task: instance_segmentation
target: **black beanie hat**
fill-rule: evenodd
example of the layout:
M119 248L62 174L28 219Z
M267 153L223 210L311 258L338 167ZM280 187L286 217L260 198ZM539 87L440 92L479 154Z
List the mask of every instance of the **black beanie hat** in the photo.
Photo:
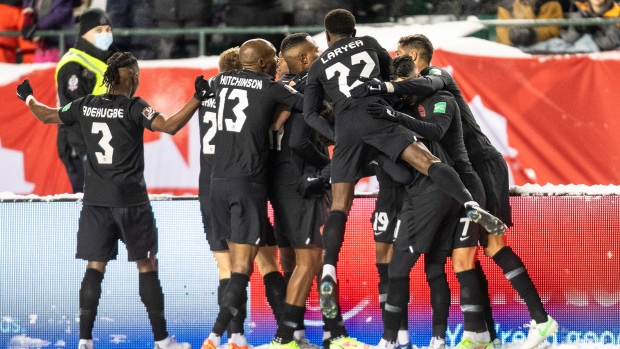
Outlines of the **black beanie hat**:
M98 26L105 25L112 25L111 21L107 13L103 10L99 8L90 8L83 12L79 19L79 34L80 36L84 34L94 28Z

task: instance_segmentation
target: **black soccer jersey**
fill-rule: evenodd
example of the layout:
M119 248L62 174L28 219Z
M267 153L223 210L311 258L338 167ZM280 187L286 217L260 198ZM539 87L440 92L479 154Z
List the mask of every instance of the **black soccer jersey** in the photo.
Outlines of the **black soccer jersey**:
M87 151L87 164L85 174L84 205L113 206L119 207L140 205L149 202L144 177L144 158L143 137L144 127L150 130L153 119L160 114L139 97L128 98L121 95L104 94L100 96L88 95L84 97L66 105L59 113L62 122L68 125L79 124L85 138Z
M201 142L200 163L199 185L198 194L201 195L209 195L210 182L211 178L212 167L214 159L215 149L215 138L217 134L216 114L217 112L215 94L211 94L205 101L202 101L198 110L200 138Z
M422 76L429 75L434 75L439 76L445 81L445 86L443 89L449 92L453 95L460 110L462 123L463 133L465 143L469 157L472 162L483 162L491 158L502 155L491 143L481 130L475 118L463 96L457 83L451 75L444 69L435 66L431 66L424 69L420 72ZM403 87L408 82L395 83Z
M267 157L269 144L268 133L273 111L276 104L280 103L293 107L303 96L292 88L275 82L270 75L246 70L240 71L233 71L222 73L211 79L210 83L212 88L215 92L217 104L217 129L218 135L215 140L215 154L212 174L212 178L236 178L261 183L266 183Z
M409 117L401 118L403 124L418 134L423 138L439 142L454 163L454 168L459 174L464 172L471 171L471 167L463 139L463 134L459 108L453 96L448 91L439 91L425 99L419 101L412 106L406 105L401 109L401 112L415 117L415 120Z
M311 126L321 133L327 136L328 131L322 129L325 125L315 125L316 120L320 120L318 115L324 96L333 103L336 116L351 103L361 103L351 98L350 89L371 78L386 80L389 78L389 67L391 60L388 52L372 37L365 36L363 37L353 37L340 40L325 51L312 65L309 71L305 93L304 108L304 116Z
M330 163L327 148L319 143L316 139L316 132L304 122L302 113L298 111L293 111L279 131L270 131L271 167L272 175L270 179L273 197L286 198L298 198L297 188L298 182L304 174L315 174ZM307 72L303 72L291 79L296 84L292 87L303 94L306 84Z

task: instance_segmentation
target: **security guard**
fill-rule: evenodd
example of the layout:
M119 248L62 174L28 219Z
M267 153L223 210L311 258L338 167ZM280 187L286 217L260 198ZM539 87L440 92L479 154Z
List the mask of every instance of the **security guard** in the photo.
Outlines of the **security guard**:
M92 8L87 10L80 16L79 37L74 48L70 49L61 59L57 66L55 76L57 90L58 94L59 106L63 107L72 101L90 94L99 95L107 92L102 80L107 66L106 61L113 53L110 49L113 40L112 33L111 20L105 11L97 8ZM58 131L57 143L59 156L66 168L74 193L83 192L84 180L84 167L83 163L86 155L86 149L83 134L79 127L74 126L60 125Z

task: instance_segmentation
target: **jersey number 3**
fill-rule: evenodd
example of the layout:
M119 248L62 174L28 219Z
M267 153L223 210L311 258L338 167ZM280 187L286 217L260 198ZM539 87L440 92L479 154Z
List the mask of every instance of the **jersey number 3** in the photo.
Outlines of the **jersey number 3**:
M229 88L223 88L219 96L219 101L217 117L218 130L223 130L223 124L225 123L226 127L226 131L237 132L241 132L243 125L246 121L247 117L244 111L248 106L249 104L246 90L236 89L232 89L228 95ZM229 100L239 100L236 106L232 108L235 118L235 120L224 118L224 110L227 98Z
M105 152L95 152L96 157L99 164L112 164L113 154L114 150L110 143L112 136L109 128L106 123L98 122L93 122L91 130L91 133L96 134L101 133L103 138L99 141L99 145Z

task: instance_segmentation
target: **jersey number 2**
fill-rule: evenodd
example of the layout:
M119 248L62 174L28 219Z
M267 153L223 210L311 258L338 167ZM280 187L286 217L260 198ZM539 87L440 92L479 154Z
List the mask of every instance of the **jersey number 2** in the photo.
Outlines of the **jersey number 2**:
M327 79L333 78L337 72L339 73L338 80L339 90L347 97L351 97L350 90L351 89L363 83L359 80L357 80L350 86L348 85L347 80L349 76L350 69L342 63L338 62L325 69ZM366 51L363 51L351 56L351 64L356 65L363 62L365 64L360 74L360 77L369 78L376 65L374 61Z
M99 164L112 164L113 154L114 150L110 143L112 136L109 128L106 123L97 122L93 122L92 126L91 133L96 134L101 133L103 138L99 141L99 145L105 152L95 152L96 157Z

